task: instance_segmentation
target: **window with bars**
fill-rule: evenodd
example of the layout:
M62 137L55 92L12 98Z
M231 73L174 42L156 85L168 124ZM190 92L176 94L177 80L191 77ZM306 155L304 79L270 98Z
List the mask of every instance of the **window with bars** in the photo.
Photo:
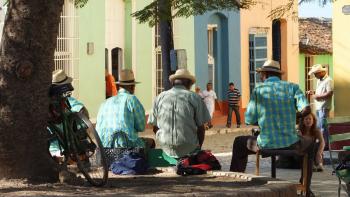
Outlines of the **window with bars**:
M57 43L55 52L54 57L55 70L60 69L64 70L66 74L74 79L73 84L75 89L77 89L78 83L77 84L78 77L79 55L79 18L78 14L77 9L74 4L75 1L65 0L63 8L60 19L58 36L57 39ZM78 90L73 93L77 96Z
M249 82L250 92L251 94L253 90L256 84L256 83L261 82L259 77L257 76L256 69L262 66L267 59L267 35L265 34L249 34Z
M313 76L308 75L309 71L310 71L313 64L313 57L311 56L305 56L305 91L314 90L314 83ZM308 95L307 93L307 98L310 104L310 102L314 99L311 99L311 95Z
M162 54L160 40L160 31L159 24L156 24L155 27L155 36L154 34L155 41L154 45L155 51L155 65L156 71L155 69L156 75L156 87L155 85L156 91L156 96L160 94L164 89L163 84L163 78L162 73L163 75L162 62Z

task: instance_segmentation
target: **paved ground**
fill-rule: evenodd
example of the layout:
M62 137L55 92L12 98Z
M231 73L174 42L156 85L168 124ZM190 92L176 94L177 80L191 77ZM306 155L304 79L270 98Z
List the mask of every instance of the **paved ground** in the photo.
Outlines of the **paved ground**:
M251 127L245 127L238 129L227 129L223 127L216 127L206 132L206 136L203 148L206 149L212 150L220 161L222 165L224 171L228 171L231 160L232 143L235 137L241 135L246 135L250 134ZM336 176L332 175L332 169L330 165L325 165L325 172L317 172L313 174L312 185L312 189L316 196L329 197L337 196L338 181ZM300 177L300 170L288 169L277 169L277 177L285 180L289 180L294 182L298 182ZM261 175L270 176L270 158L266 158L261 160L260 169ZM255 155L250 155L247 168L247 173L253 174L255 170ZM146 131L143 135L150 137L154 136L151 131ZM326 159L329 158L328 151L325 154ZM346 196L345 192L342 191L342 197Z

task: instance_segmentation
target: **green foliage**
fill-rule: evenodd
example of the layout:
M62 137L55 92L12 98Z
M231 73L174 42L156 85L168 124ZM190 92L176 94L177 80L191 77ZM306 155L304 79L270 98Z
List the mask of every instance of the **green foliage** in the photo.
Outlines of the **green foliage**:
M81 8L85 6L88 1L89 0L74 0L75 6Z
M171 6L173 11L171 16L168 15L159 11L158 4L163 1L159 0L155 0L143 9L132 14L132 16L136 18L141 23L146 23L148 22L150 26L152 26L161 19L164 20L170 20L171 18L182 17L188 17L194 15L199 15L203 14L207 11L218 10L232 10L247 9L251 6L255 4L255 0L243 0L239 1L235 0L171 0L165 1Z

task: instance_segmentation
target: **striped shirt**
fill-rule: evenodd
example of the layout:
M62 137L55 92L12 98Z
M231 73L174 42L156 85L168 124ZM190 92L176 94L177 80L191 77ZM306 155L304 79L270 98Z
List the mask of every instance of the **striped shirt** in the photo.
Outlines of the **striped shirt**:
M229 90L228 91L227 93L228 97L228 102L230 106L235 106L239 105L239 102L241 94L240 93L238 89L234 88L234 90L233 91Z
M283 148L291 145L298 141L298 138L295 126L296 122L296 110L300 111L304 109L308 104L307 100L298 85L281 80L277 77L270 77L257 86L253 91L245 115L245 120L246 124L258 124L261 130L257 140L259 147L264 148Z
M129 92L124 89L120 89L117 95L109 98L102 104L99 110L97 118L96 129L98 133L104 147L111 147L112 143L114 143L114 147L144 147L144 141L138 137L138 132L144 131L145 127L145 113L144 109L142 105L135 95L130 94ZM128 145L125 139L118 139L113 142L113 134L118 131L122 131L128 134L129 141L132 143Z

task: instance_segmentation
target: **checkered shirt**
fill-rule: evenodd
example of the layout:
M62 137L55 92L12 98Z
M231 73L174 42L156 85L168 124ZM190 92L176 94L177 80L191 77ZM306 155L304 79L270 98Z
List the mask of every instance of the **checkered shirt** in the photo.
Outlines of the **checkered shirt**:
M278 77L270 77L255 88L251 96L245 115L245 120L246 124L258 124L261 130L260 134L258 137L258 145L262 148L283 148L291 145L298 141L297 133L295 128L296 120L296 110L300 111L308 106L308 102L302 91L300 90L299 85L280 80Z
M111 147L114 142L114 147L144 147L145 145L143 141L138 137L138 132L144 131L145 127L145 113L144 109L142 105L135 95L130 94L129 92L124 89L120 89L117 96L113 96L106 100L101 106L98 113L97 120L96 129L101 139L102 143L104 147ZM113 142L113 135L116 131L122 131L127 133L129 140L121 138L117 139ZM128 145L127 141L131 142Z

